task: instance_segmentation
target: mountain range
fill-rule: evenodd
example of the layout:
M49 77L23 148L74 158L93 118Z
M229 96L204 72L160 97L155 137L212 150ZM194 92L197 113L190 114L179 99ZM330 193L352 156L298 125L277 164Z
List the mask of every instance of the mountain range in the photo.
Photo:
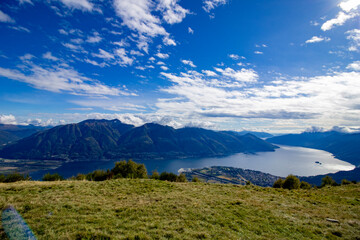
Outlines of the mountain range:
M0 157L14 159L50 159L73 160L108 159L121 158L135 158L149 159L157 158L161 159L170 158L202 157L225 156L233 153L246 152L273 151L277 147L251 134L240 135L233 132L220 132L198 128L184 128L178 129L153 123L149 123L138 127L120 122L119 120L86 120L80 123L63 125L39 132L4 146L0 150Z
M327 132L306 132L299 134L291 134L279 136L267 139L268 142L276 144L281 144L293 146L297 146L313 148L327 151L331 153L336 157L344 161L346 161L355 165L358 166L360 165L360 133L344 133L333 131L329 131Z
M19 139L27 137L37 132L39 132L48 129L48 128L38 126L30 125L20 125L4 124L0 124L0 145L2 145L19 140Z

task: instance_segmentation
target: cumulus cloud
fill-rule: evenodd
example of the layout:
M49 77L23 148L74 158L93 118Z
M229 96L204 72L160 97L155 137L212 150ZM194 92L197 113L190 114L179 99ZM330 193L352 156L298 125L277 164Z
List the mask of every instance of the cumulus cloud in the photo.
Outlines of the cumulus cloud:
M340 3L339 2L339 7L343 10L347 12L349 12L356 9L360 6L360 2L357 0L347 0L349 1L344 1Z
M0 10L0 22L15 23L15 20L11 18L11 17Z
M194 64L191 60L181 60L182 63L186 65L188 65L194 68L197 66L195 65Z
M114 55L102 49L99 49L99 53L92 53L93 56L98 58L107 59L107 60L109 59L113 59L115 58Z
M212 10L221 5L223 5L227 3L227 0L204 0L203 3L203 8L206 12L210 13L209 12Z
M256 118L260 121L271 121L276 119L280 121L272 123L281 127L289 126L296 127L300 124L312 123L315 118L318 124L325 126L332 126L342 124L358 122L358 116L360 112L359 104L360 100L360 72L340 72L330 75L276 80L264 85L254 85L249 82L243 82L239 84L234 74L224 75L225 69L220 69L220 76L209 76L194 71L184 72L179 75L168 73L162 73L173 85L161 90L175 97L158 99L156 105L159 109L157 114L194 119L213 120L218 118L225 119L247 119ZM229 70L227 72L234 73Z
M0 124L17 124L17 122L15 116L14 116L10 114L8 115L0 114Z
M107 86L96 80L88 78L79 73L75 70L70 68L65 68L61 66L56 66L52 68L45 68L32 64L26 69L22 69L23 72L13 69L0 68L0 76L10 79L26 83L35 88L58 93L63 92L75 95L90 95L94 96L115 95L131 95L128 93L120 90L116 88Z
M356 61L354 62L349 64L346 68L352 70L356 71L360 71L360 61Z
M236 60L240 59L240 56L236 54L230 54L228 55L231 59Z
M179 23L184 19L189 12L188 10L183 8L178 4L177 5L178 0L159 0L159 5L158 3L157 9L161 11L163 14L163 18L166 22L170 24Z
M169 68L165 66L160 66L161 69L165 71L167 71Z
M315 43L324 41L327 42L331 40L331 39L327 37L323 37L313 36L312 38L304 42L307 43Z
M165 59L169 58L169 54L163 53L158 52L158 53L154 55L158 57L158 58Z
M340 26L344 24L344 23L350 19L354 18L355 17L359 15L355 13L350 13L348 14L341 11L340 11L337 16L338 17L329 20L324 23L321 27L322 30L325 31L331 30L332 28L336 26Z
M218 76L215 72L208 70L202 70L202 73L206 75L206 76L213 77Z

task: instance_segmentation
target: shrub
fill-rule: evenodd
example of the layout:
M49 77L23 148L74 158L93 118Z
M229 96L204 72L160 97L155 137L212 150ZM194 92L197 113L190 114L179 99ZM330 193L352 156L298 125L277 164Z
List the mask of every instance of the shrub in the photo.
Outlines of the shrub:
M350 181L354 184L357 184L357 181L355 180Z
M1 174L0 175L0 182L4 182L6 178L5 175Z
M86 175L86 179L92 181L104 181L108 179L109 179L109 171L105 172L107 171L101 170L97 170L93 171L93 172Z
M177 177L178 177L176 174L172 173L163 172L160 174L160 178L158 179L165 181L175 182L177 181Z
M309 182L301 181L300 186L301 189L311 189L312 185L311 187L311 184L307 183Z
M282 188L284 183L284 180L280 178L276 180L273 185L273 188Z
M192 178L192 182L201 182L199 178L195 176L195 177Z
M185 174L181 173L178 177L177 175L177 180L175 181L180 182L187 182L187 178L186 178Z
M160 176L158 172L158 170L157 172L156 170L152 172L151 179L159 180Z
M333 178L329 176L324 176L326 177L322 178L322 182L321 187L323 187L327 185L333 186L337 186L338 185L335 180L331 179Z
M44 181L61 181L65 179L60 175L57 173L52 174L48 173L44 175L42 179Z
M28 175L26 178L25 176L18 173L14 173L7 175L5 178L4 182L8 183L13 182L22 181L29 180L29 179Z
M290 190L295 189L299 189L300 187L300 181L296 176L292 175L288 175L285 180L282 187L285 189L289 189Z
M343 179L341 183L341 185L348 185L352 183L348 180L346 179Z
M144 164L138 164L134 162L131 160L127 161L129 162L124 161L116 162L114 167L111 171L115 178L147 178L147 171Z
M78 173L80 174L76 174L78 175L75 177L75 180L86 180L86 175L82 174Z

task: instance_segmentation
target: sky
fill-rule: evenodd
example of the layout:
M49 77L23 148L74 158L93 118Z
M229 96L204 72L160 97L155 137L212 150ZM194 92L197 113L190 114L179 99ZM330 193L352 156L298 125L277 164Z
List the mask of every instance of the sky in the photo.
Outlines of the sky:
M248 130L275 133L300 132L306 129L319 130L339 129L343 131L360 131L360 0L303 0L299 1L279 0L1 0L0 5L0 123L11 124L31 124L43 126L78 122L87 119L116 119L138 126L148 122L153 122L178 128L188 126L220 130Z

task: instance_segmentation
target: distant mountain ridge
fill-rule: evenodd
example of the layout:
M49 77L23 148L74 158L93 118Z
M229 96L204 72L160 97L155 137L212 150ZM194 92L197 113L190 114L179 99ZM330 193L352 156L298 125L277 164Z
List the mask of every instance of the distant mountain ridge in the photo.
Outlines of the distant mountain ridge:
M291 134L279 136L267 139L267 141L273 143L286 145L306 147L318 149L327 151L331 153L336 157L342 160L353 164L360 167L360 133L344 133L333 131L328 132L306 132L299 134Z
M4 124L0 124L0 145L7 144L7 143L16 141L22 138L28 137L29 136L37 132L42 131L49 128L30 125L20 125Z
M52 159L75 160L103 159L126 158L172 158L222 156L234 153L243 152L274 151L275 146L256 137L250 134L242 135L226 132L219 132L198 128L184 128L178 129L153 123L149 123L138 127L131 125L122 123L118 120L87 120L76 124L69 124L55 127L48 130L37 133L11 144L4 146L0 151L0 157L6 158L31 159Z

